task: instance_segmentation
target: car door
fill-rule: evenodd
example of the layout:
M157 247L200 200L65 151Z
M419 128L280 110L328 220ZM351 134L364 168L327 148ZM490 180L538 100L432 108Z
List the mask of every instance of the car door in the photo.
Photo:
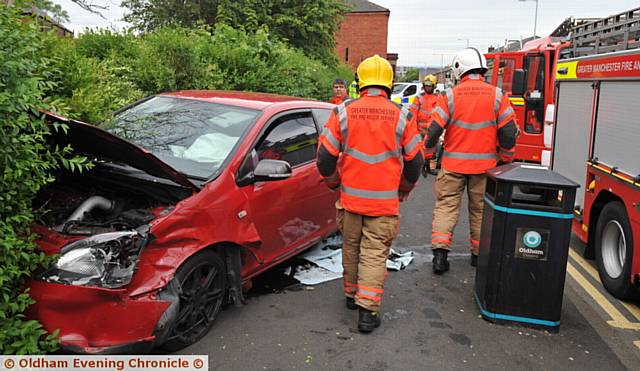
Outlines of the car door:
M316 208L322 206L333 208L332 204L322 205L317 194L321 180L315 165L318 131L310 109L284 112L273 117L247 157L242 171L248 171L247 164L257 164L260 160L269 159L286 161L292 166L292 175L288 179L265 182L259 182L243 187L248 200L251 216L262 242L256 253L259 259L266 263L282 260L301 248L306 247L316 240L322 227L327 223L318 216Z

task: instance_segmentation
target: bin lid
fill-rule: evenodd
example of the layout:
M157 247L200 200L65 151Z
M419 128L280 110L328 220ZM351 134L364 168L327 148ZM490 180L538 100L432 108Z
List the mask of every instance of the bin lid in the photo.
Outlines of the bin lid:
M565 177L558 173L541 166L526 164L519 164L511 163L494 168L487 171L488 176L502 182L537 185L550 186L558 188L579 188L580 185Z

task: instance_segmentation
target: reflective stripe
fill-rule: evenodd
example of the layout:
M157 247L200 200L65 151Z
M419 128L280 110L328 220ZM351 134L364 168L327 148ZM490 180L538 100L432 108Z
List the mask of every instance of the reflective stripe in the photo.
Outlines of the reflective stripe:
M428 148L428 146L425 150L426 155L427 154L431 154L435 153L436 147Z
M322 132L321 136L325 137L330 144L340 151L342 148L341 143L335 137L331 131L328 127L325 127Z
M496 94L494 107L495 115L497 116L499 112L503 94L501 89L496 87Z
M356 297L361 298L363 298L374 301L375 302L380 302L382 298L381 296L371 296L360 292L356 292Z
M504 149L500 149L499 152L502 155L507 156L511 156L515 155L515 151L505 150Z
M366 154L361 152L354 148L348 148L343 152L359 160L368 164L374 164L382 162L390 158L399 158L400 154L397 150L385 152L373 155Z
M366 198L373 199L394 199L398 197L398 190L379 191L365 190L353 188L342 185L341 187L341 191L348 195L356 197Z
M344 292L348 294L353 294L355 293L357 289L357 285L352 283L346 282L344 282Z
M445 123L448 123L450 119L449 115L440 107L436 107L433 112L434 113L439 115Z
M439 236L443 236L451 238L452 234L453 233L446 233L436 232L432 232L432 236L436 235Z
M502 122L505 119L510 115L514 113L514 111L512 107L508 107L506 111L501 114L498 118L498 123Z
M452 116L454 115L454 99L453 92L451 88L450 88L446 90L446 94L448 102L448 105L449 115Z
M496 159L496 153L472 153L456 152L452 152L444 151L443 156L451 158L459 159L478 160L483 160Z
M409 113L406 108L403 107L400 112L399 118L398 121L396 125L396 134L397 148L401 148L401 140L404 133L407 121L407 117Z
M373 97L382 95L382 90L375 88L368 88L367 91L367 96L369 96Z
M451 239L449 239L442 237L432 237L432 244L434 243L438 243L438 242L446 244L450 244L451 243Z
M431 115L432 113L432 111L430 111L420 108L422 109L419 109L420 112L427 115Z
M456 126L464 129L471 130L477 130L486 128L491 127L496 125L496 121L486 121L475 123L469 123L457 120L450 123L450 125Z
M348 129L347 122L347 118L346 107L344 103L338 106L338 112L340 123L340 127L343 140L346 145L347 141Z
M420 135L421 134L416 134L412 140L405 146L403 148L403 152L406 154L411 153L415 148L420 143L422 139Z
M357 285L357 286L359 290L370 291L368 292L363 292L366 294L373 295L378 294L382 294L384 291L384 289L380 288L373 288L362 285Z

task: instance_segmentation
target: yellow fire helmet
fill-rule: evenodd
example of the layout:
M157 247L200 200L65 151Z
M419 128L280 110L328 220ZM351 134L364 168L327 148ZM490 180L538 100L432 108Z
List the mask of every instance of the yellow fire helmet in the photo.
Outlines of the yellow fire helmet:
M359 78L359 85L360 89L370 86L381 86L389 88L387 89L392 89L393 83L393 71L389 62L385 59L376 54L373 56L368 58L361 62L357 69L357 73Z
M435 75L431 74L424 76L423 83L425 85L429 85L436 86L438 81L437 77Z

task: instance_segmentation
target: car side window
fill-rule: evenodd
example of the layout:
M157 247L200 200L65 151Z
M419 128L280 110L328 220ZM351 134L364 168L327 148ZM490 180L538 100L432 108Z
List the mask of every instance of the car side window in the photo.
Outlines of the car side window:
M404 91L403 96L408 96L415 95L417 91L417 89L416 85L411 85Z
M332 111L328 109L314 109L313 111L316 121L318 127L318 131L321 132L329 119L330 115Z
M318 133L316 125L310 112L301 112L280 117L271 124L267 132L256 148L256 152L259 160L270 159L287 161L292 167L313 161L316 159L316 151L318 140Z

